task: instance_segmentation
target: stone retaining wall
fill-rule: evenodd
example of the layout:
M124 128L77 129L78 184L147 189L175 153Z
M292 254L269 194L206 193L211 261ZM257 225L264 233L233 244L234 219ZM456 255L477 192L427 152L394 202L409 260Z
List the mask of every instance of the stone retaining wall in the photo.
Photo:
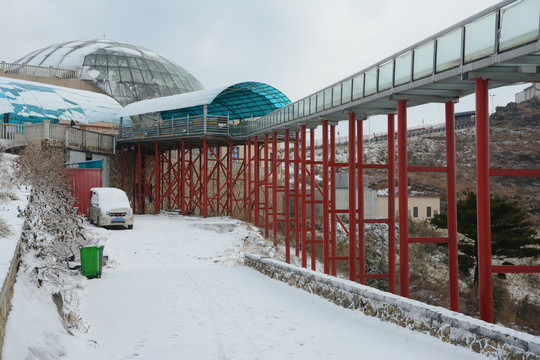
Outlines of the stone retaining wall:
M383 321L392 322L402 327L430 335L448 343L468 348L494 359L536 360L540 359L540 338L501 326L492 324L461 314L388 293L352 282L283 263L275 260L254 255L245 255L245 264L268 276L327 299L339 306L362 312L366 315L377 317Z
M4 337L6 329L6 324L10 308L14 290L14 285L17 273L19 267L20 257L20 241L16 247L11 263L8 273L6 275L0 294L0 360L2 356L2 350L4 342Z

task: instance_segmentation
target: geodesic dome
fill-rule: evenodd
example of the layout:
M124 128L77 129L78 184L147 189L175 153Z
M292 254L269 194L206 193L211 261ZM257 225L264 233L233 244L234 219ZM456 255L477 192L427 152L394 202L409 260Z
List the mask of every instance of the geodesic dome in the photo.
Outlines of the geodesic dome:
M17 60L16 63L38 66L71 69L78 69L81 79L92 83L114 98L123 105L146 99L178 94L204 89L203 85L189 72L172 61L145 48L130 44L107 40L92 40L88 41L74 41L53 45L33 52Z

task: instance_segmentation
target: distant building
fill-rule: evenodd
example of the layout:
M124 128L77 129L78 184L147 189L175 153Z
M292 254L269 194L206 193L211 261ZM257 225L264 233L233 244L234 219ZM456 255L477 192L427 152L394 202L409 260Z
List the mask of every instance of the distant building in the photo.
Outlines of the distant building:
M416 196L408 196L408 217L413 220L423 220L431 218L435 215L440 213L440 197ZM382 196L378 196L378 217L388 217L388 198L387 194ZM399 216L399 200L397 195L395 200L396 218Z
M515 101L516 103L520 103L531 99L536 97L540 97L540 89L538 88L534 85L533 85L529 87L520 92L515 95Z

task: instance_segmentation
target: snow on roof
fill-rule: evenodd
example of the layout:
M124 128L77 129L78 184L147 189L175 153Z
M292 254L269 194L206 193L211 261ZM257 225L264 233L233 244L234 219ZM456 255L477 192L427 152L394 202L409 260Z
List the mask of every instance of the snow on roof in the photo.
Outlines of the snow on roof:
M74 120L82 123L111 122L118 123L120 118L116 115L123 108L117 101L107 95L86 91L3 77L0 77L0 113L7 112L24 117L51 119Z
M164 97L145 100L133 103L128 105L121 110L118 115L120 117L126 117L143 114L178 109L210 104L219 94L232 85L216 88L196 91Z

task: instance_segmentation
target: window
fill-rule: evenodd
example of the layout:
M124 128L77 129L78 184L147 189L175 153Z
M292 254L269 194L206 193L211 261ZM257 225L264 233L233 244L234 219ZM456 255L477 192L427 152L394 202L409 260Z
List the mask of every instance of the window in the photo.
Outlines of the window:
M427 208L427 217L430 218L432 217L432 209L429 205Z
M413 207L413 217L416 218L418 217L418 207Z
M438 215L438 210L434 210L434 215Z

